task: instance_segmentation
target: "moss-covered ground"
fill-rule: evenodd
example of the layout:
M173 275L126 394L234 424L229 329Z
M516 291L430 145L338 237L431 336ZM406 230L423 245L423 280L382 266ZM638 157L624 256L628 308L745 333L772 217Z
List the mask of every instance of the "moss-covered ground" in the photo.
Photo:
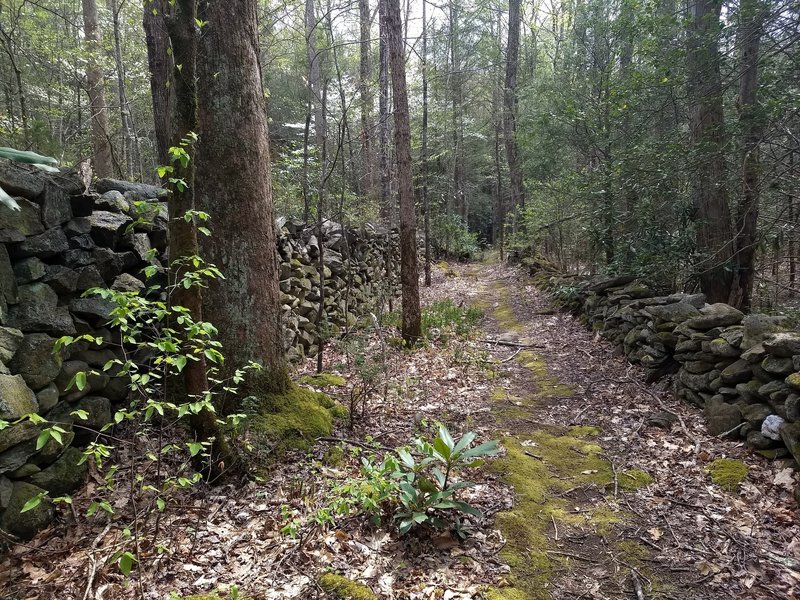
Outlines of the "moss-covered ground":
M652 477L640 469L616 471L596 439L602 431L590 425L559 428L540 424L538 417L551 401L572 397L575 389L562 383L552 374L543 358L532 351L524 350L515 355L511 389L496 387L491 391L492 409L500 430L507 432L502 441L506 451L504 456L494 461L491 466L513 490L515 497L513 509L496 514L496 524L508 542L499 555L511 568L506 585L491 588L487 593L488 600L545 600L551 598L551 583L556 573L576 567L575 560L559 550L555 541L556 531L567 532L610 543L613 554L638 566L649 550L638 542L616 541L615 528L627 515L604 497L619 492L631 491L652 483ZM518 320L510 303L508 288L497 286L492 289L492 302L484 301L483 306L502 332L522 333L526 328ZM575 502L574 490L582 490L584 500Z

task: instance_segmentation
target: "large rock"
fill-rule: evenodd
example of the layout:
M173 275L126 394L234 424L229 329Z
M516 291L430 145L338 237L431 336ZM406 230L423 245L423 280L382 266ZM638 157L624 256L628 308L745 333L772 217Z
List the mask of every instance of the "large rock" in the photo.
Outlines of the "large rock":
M46 269L47 271L42 281L46 283L58 294L66 295L74 293L77 289L77 284L79 277L79 272L66 266L60 265L47 265Z
M764 340L763 345L767 353L780 357L785 357L790 358L794 355L800 354L800 333L788 332L776 333L771 335Z
M95 211L87 218L91 226L91 237L97 245L111 249L115 248L121 237L126 227L134 221L125 215L108 211Z
M19 287L19 303L13 306L9 310L8 324L26 332L42 332L58 336L67 335L74 335L76 331L73 321L66 307L58 306L58 296L50 286L44 283L34 283Z
M6 327L0 327L0 362L5 363L9 363L12 359L23 340L24 336L22 332L16 328Z
M27 420L9 426L4 429L0 430L0 454L12 447L37 437L40 431L39 427Z
M62 228L57 227L48 230L41 234L26 238L23 242L12 246L12 255L16 258L22 258L30 256L36 256L42 258L47 258L52 257L68 250L69 246L67 238Z
M688 319L697 317L701 315L699 310L687 302L679 302L660 306L651 306L646 308L645 311L654 317L666 322L682 323Z
M98 296L92 296L85 298L79 298L70 302L69 308L71 312L81 317L104 323L110 319L112 310L116 306L111 302Z
M66 423L77 423L82 426L98 432L102 427L111 422L112 415L110 402L107 398L99 396L87 396L74 403L62 402L51 411L47 416L48 421L56 421ZM78 410L84 411L87 415L87 419L80 419L71 413ZM81 434L85 437L86 433L81 429Z
M724 402L716 397L713 397L706 402L704 411L707 423L707 427L710 434L715 436L732 430L743 422L742 413L738 407Z
M29 257L14 264L13 270L18 284L26 284L34 282L43 278L47 272L47 266L38 257Z
M750 363L745 360L739 359L724 369L723 370L720 376L723 384L734 385L734 384L747 382L752 376L752 368Z
M772 334L780 331L782 324L786 321L786 317L758 314L750 314L745 317L742 322L743 326L743 338L741 344L742 350L747 350L761 343Z
M47 228L57 227L69 221L73 216L72 208L69 191L60 185L53 181L48 181L44 191L39 202L41 207L41 214L42 220Z
M40 234L45 230L41 220L41 215L39 206L23 198L15 198L20 208L19 212L0 202L0 243L22 242L29 236Z
M84 459L83 452L76 447L68 447L53 464L28 478L31 483L48 491L51 497L63 496L71 493L80 486L83 481L89 465Z
M39 531L51 523L55 514L54 504L49 499L45 498L34 508L25 512L21 512L28 501L46 491L28 482L16 481L13 486L7 508L0 518L0 528L22 539L30 539Z
M112 191L116 191L123 194L130 193L142 199L153 199L166 196L168 191L160 187L144 184L106 178L97 181L95 185L98 192L102 194Z
M16 276L8 255L7 250L4 244L0 243L0 303L15 304L18 300L18 290L16 280Z
M23 378L19 375L12 375L0 374L0 419L11 421L18 419L28 414L38 412L38 405L34 392L28 386Z
M725 327L739 324L745 315L737 309L727 304L721 303L711 304L700 309L700 315L689 319L684 323L689 327L700 330L708 330L717 327Z
M784 443L796 461L800 464L800 422L785 422L780 427L779 432Z
M23 196L27 198L34 199L38 197L44 190L46 177L42 171L30 165L6 159L0 159L0 186L10 195L15 196Z
M12 371L21 375L29 387L35 390L41 389L53 381L60 371L62 363L62 354L53 352L55 339L44 333L26 334L13 360L8 364Z

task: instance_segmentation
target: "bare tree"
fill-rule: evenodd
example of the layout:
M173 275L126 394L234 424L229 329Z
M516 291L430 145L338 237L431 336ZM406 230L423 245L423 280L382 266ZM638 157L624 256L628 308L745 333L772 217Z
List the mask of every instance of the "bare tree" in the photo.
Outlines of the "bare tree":
M171 48L166 22L171 10L169 0L145 0L143 11L143 25L146 41L154 122L154 129L156 142L157 158L160 164L167 164L171 135L171 119L175 99L170 56Z
M112 152L109 135L108 110L105 99L103 72L97 60L102 51L102 36L100 30L96 0L82 0L82 5L85 39L88 58L86 70L87 92L90 102L94 154L93 159L94 173L99 177L111 177L113 172Z
M525 193L516 134L516 119L518 103L517 88L517 79L520 39L520 0L509 0L508 36L506 54L506 70L504 100L504 137L510 181L511 205L515 210L524 208L525 202Z

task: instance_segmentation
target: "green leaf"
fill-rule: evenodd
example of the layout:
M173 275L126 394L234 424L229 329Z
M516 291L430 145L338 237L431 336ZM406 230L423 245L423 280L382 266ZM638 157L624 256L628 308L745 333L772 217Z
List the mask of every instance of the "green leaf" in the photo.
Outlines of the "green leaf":
M467 458L490 455L499 452L499 442L493 439L492 441L486 442L475 447L467 450L462 454L462 458Z
M19 513L24 513L34 509L41 504L46 492L43 492L38 494L30 499L25 503Z
M439 425L439 434L438 438L442 440L446 445L449 450L453 449L455 445L454 441L449 431L444 425ZM448 456L449 458L449 451Z
M464 434L455 446L453 450L453 454L458 454L473 442L476 436L475 432L469 432Z
M37 451L42 449L46 444L49 440L51 436L51 432L50 429L44 429L39 435L37 439L36 448Z
M121 571L123 575L127 577L130 573L134 562L138 562L136 558L132 553L128 552L124 552L118 560L118 564Z

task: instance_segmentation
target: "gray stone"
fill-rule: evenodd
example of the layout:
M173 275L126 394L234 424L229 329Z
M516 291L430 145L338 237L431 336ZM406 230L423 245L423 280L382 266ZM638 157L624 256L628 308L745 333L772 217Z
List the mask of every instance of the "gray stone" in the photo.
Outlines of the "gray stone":
M743 422L741 411L737 406L726 403L716 398L716 396L706 402L704 410L709 434L716 436L728 432L735 428Z
M40 431L39 427L35 425L31 422L26 420L9 426L4 429L0 430L0 453L4 452L12 447L37 437Z
M742 353L741 358L751 363L751 364L760 363L767 354L764 348L763 344L759 343L749 348L749 349Z
M47 258L52 257L69 249L69 244L63 229L59 227L47 230L43 233L27 238L22 242L13 246L11 254L16 258L22 258L32 256L36 256L42 258Z
M76 290L82 292L94 288L102 288L106 287L104 280L96 265L87 265L76 270L78 276L76 284Z
M765 450L773 448L777 445L776 441L763 435L760 431L750 431L747 435L747 445L757 450Z
M7 364L12 360L24 337L23 333L19 329L8 327L0 327L0 362Z
M0 454L0 474L7 474L15 471L27 463L37 452L35 438L14 446Z
M76 331L71 317L66 307L58 306L58 297L54 290L44 283L38 282L19 287L19 303L11 307L9 311L8 324L26 332L43 332L58 336L67 335L74 335Z
M769 415L764 420L761 427L761 433L766 437L773 440L777 440L781 439L780 430L784 423L784 419L776 415Z
M770 406L763 404L752 404L741 407L741 412L744 419L755 426L756 428L760 429L762 422L773 412Z
M52 409L59 401L59 391L57 387L54 383L51 383L37 392L36 393L36 397L40 412L44 413Z
M34 394L20 375L12 375L0 374L0 419L8 421L13 421L26 415L38 412L38 405Z
M12 371L20 374L31 389L41 389L55 379L61 369L62 359L61 353L53 353L55 339L44 333L26 334L14 358L9 364Z
M41 221L39 206L23 198L15 198L20 210L14 210L0 202L0 243L23 242L27 237L41 234L45 229Z
M697 308L686 302L675 302L677 303L660 306L652 306L645 309L645 312L656 318L666 322L682 323L691 318L700 316L700 312Z
M127 233L122 238L119 247L122 249L132 251L141 262L150 262L149 255L151 248L150 240L147 233Z
M130 204L119 190L109 190L101 195L95 202L95 208L99 210L121 213L128 213L130 210Z
M48 181L40 201L42 220L47 228L57 227L69 221L73 216L69 192L59 185L52 181Z
M27 284L43 278L47 272L46 266L38 257L30 257L17 262L13 268L16 279L18 284Z
M83 427L98 431L104 426L111 422L112 415L110 402L107 398L99 396L87 396L74 403L62 402L47 414L47 420L52 421L71 423L77 423ZM87 412L87 419L80 419L71 413L80 410ZM85 435L85 432L80 432Z
M47 265L43 282L49 285L57 294L64 295L72 294L76 291L79 274L74 270L62 265Z
M725 327L739 324L742 320L744 315L741 311L729 305L722 303L711 304L700 309L701 315L691 318L686 321L686 325L692 328L700 330L708 330L717 327Z
M6 303L13 304L18 301L18 291L15 273L9 258L7 250L4 244L0 243L0 300Z
M89 365L83 361L75 360L67 360L63 362L62 367L58 375L53 382L58 389L60 396L74 396L69 400L76 400L88 394L90 389L88 384L80 391L74 383L69 389L67 389L75 376L79 373L85 373L88 377Z
M145 284L134 276L128 273L120 273L114 280L111 286L111 289L122 292L142 292L145 288Z
M42 171L30 165L6 159L0 159L0 186L11 196L17 195L32 199L36 198L43 192L46 178Z
M132 252L115 252L108 248L95 248L92 252L92 258L99 272L105 281L111 281L120 273L138 266L141 264L137 256Z
M141 199L153 199L167 196L167 191L161 187L144 184L106 178L97 181L95 186L99 193L104 194L110 191L116 191L123 194L130 193L134 194Z
M781 328L786 319L785 317L759 314L750 314L745 317L742 322L744 331L741 346L742 350L747 350L761 343L772 334L778 332Z
M763 345L766 351L770 354L780 357L786 357L790 358L796 354L800 354L800 334L792 332L784 332L771 335L764 340Z
M8 504L9 504L13 489L13 484L8 478L4 476L0 476L0 513L7 508Z
M790 394L785 401L785 405L786 419L792 422L796 422L800 421L800 395L796 394Z
M18 481L13 483L13 489L6 510L0 518L0 527L7 532L24 540L31 539L36 533L50 524L55 516L55 509L53 503L49 499L45 498L34 508L23 513L22 510L28 501L46 491L41 488L26 482Z
M703 342L704 350L707 343L708 351L709 352L718 357L739 357L740 351L738 348L730 344L724 339L720 337L710 341L711 342Z
M722 383L730 385L747 382L752 376L752 366L745 360L739 359L722 371L721 376Z
M88 469L88 465L82 452L74 447L68 447L52 465L30 477L31 483L47 490L52 497L63 496L71 493L81 485Z
M785 422L780 427L779 432L784 443L796 461L800 464L800 423L796 422L792 423Z
M93 296L85 298L79 298L70 302L69 309L71 312L81 317L93 320L105 322L109 320L111 316L111 312L115 306L113 303L98 296Z
M793 360L788 357L777 357L772 355L768 355L764 359L761 364L762 369L768 373L784 377L794 371Z
M764 400L759 391L763 383L755 379L750 381L745 383L738 383L735 387L736 391L745 402L754 402Z
M91 237L97 245L108 248L115 249L126 227L133 222L128 216L107 211L95 211L87 218L91 226Z

